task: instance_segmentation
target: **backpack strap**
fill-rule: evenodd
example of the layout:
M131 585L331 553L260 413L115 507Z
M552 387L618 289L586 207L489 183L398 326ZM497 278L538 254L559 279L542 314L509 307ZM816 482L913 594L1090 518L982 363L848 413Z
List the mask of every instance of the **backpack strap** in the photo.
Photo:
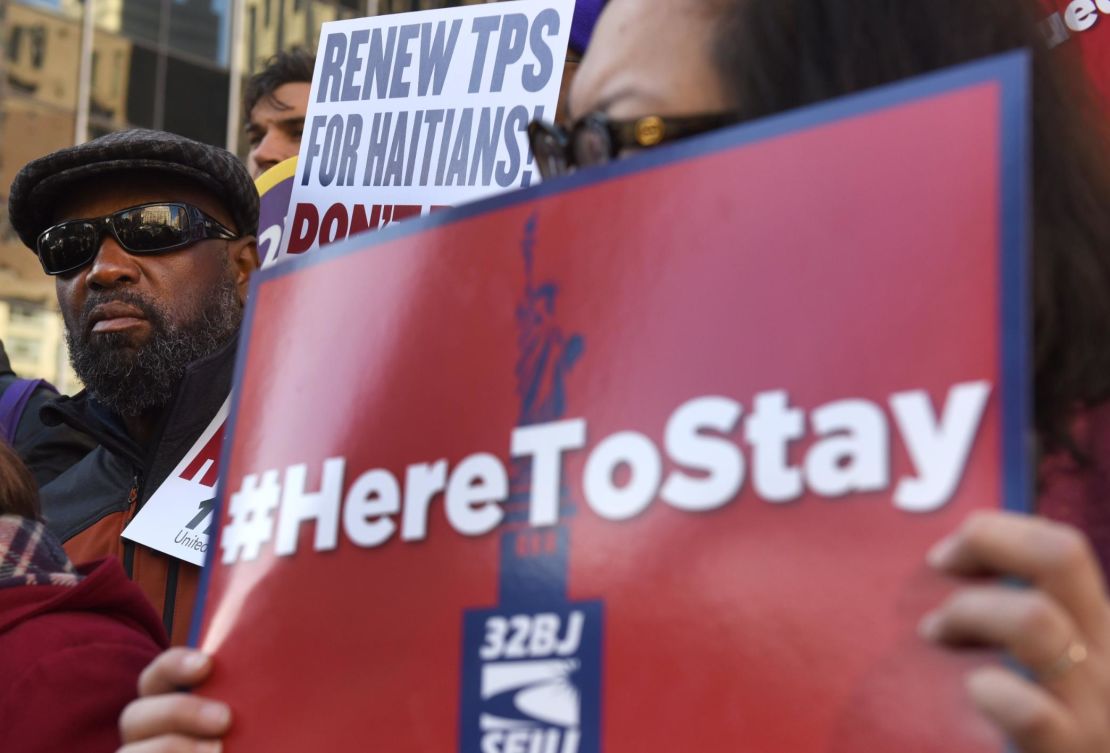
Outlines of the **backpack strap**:
M41 387L56 393L57 391L48 381L40 379L26 379L20 378L13 381L10 385L0 396L0 434L9 444L13 444L20 420L33 393Z

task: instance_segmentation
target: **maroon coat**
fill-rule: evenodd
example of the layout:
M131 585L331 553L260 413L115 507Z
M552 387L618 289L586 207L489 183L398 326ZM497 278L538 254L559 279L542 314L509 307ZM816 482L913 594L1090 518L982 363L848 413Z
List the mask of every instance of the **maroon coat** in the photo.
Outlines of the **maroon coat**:
M107 753L119 748L118 718L124 706L136 697L138 675L168 644L162 624L138 587L127 579L117 559L96 561L77 569L85 576L74 585L22 585L0 589L0 747L6 753Z
M1037 512L1045 517L1073 525L1087 534L1101 562L1104 573L1110 581L1110 400L1080 413L1073 421L1071 435L1075 448L1083 459L1078 461L1069 451L1059 451L1042 459L1039 470L1039 492L1037 502Z

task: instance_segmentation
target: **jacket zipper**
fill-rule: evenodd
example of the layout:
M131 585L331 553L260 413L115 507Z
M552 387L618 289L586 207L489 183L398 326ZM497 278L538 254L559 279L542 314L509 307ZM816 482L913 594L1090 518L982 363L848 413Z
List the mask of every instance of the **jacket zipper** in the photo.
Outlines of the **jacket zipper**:
M138 470L133 473L132 485L128 495L128 511L126 519L128 525L137 511L137 503L139 498L142 475ZM133 579L133 574L135 550L135 542L124 537L123 542L123 564L128 579Z
M170 557L168 561L162 617L167 636L172 636L172 632L175 610L179 563L175 558ZM142 474L139 470L133 473L132 485L128 495L128 511L127 522L130 523L138 512L142 480ZM125 538L123 542L124 560L124 568L129 579L133 579L133 574L136 545L134 541Z

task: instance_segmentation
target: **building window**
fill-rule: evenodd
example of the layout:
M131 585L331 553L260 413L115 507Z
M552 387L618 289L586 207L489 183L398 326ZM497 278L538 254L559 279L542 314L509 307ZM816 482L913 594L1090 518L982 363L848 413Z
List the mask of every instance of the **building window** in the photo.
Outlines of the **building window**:
M40 308L34 304L22 302L9 302L9 323L27 326L36 326L40 324L42 319L42 313Z
M15 337L9 336L5 342L5 347L13 361L30 362L36 362L40 360L41 352L41 343L33 339L21 337Z

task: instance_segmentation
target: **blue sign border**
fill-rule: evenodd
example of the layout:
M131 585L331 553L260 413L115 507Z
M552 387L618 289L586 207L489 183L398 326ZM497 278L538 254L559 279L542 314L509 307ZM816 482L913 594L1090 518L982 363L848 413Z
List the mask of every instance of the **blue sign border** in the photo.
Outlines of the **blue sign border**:
M1001 109L999 120L1000 170L1000 300L1002 400L1004 490L1003 509L1028 512L1033 508L1031 370L1030 354L1031 312L1029 296L1031 148L1030 135L1030 91L1031 55L1026 51L1015 51L748 123L644 151L633 158L578 172L560 179L391 226L375 232L336 243L302 257L291 259L253 276L237 354L230 412L219 465L227 469L235 433L243 375L260 286L289 274L416 233L513 206L690 159L869 114L983 84L995 84L999 86ZM217 486L216 520L201 580L188 643L196 647L207 597L212 562L215 558L223 504L228 491L222 473Z

